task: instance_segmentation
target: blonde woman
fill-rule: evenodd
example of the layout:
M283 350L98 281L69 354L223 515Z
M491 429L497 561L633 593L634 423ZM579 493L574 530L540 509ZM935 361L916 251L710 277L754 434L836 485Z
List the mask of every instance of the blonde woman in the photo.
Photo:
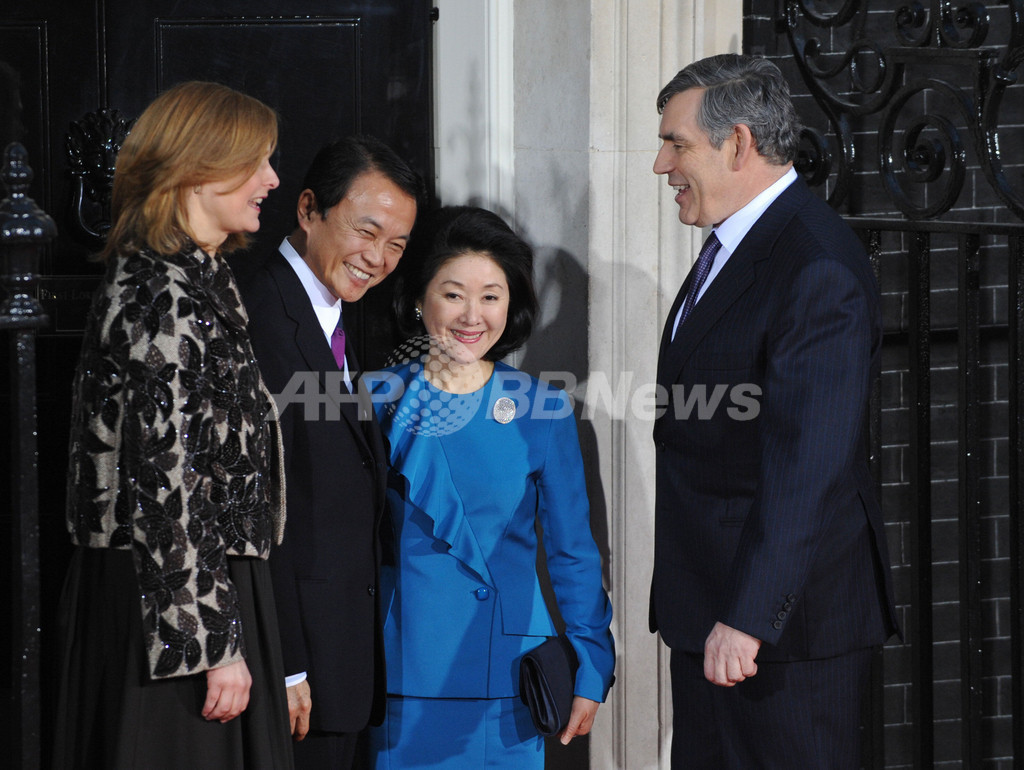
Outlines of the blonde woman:
M61 601L61 668L54 767L247 768L291 767L288 715L275 612L266 558L283 531L278 444L271 400L259 376L246 331L247 317L223 254L246 245L247 234L258 230L261 204L279 180L269 161L277 140L277 115L263 103L216 83L188 82L169 89L144 111L125 142L117 163L113 192L114 222L103 254L108 268L93 302L75 381L66 523L76 546Z

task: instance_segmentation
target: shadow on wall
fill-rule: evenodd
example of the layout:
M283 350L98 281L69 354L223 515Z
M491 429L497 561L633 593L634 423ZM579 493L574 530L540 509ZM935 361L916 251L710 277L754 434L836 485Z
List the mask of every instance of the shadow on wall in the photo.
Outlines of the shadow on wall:
M599 449L591 411L585 407L584 396L590 376L589 337L590 322L589 298L590 275L581 260L564 249L536 244L530 237L527 229L502 207L474 196L465 204L485 207L499 215L535 249L534 275L540 310L535 327L525 350L516 355L513 364L518 368L564 389L573 397L591 512L591 530L601 556L605 587L611 587L609 518L604 487L600 474ZM567 748L551 737L546 744L546 770L585 770L590 767L590 738L575 739ZM537 567L546 601L557 628L564 628L548 578L541 531L538 524L538 537L541 544ZM637 276L635 286L648 286L650 276ZM650 285L651 301L657 302L657 286ZM657 339L651 342L652 356L656 356ZM637 502L653 509L653 500ZM622 609L613 604L613 610L620 618ZM611 377L612 382L619 382L619 377ZM614 417L629 419L627 414Z
M591 508L591 530L602 556L605 585L609 585L610 577L608 569L609 547L608 519L603 486L600 478L596 435L591 422L583 418L582 388L578 388L589 376L589 280L585 268L573 255L562 249L535 246L535 280L541 312L532 336L519 364L520 368L566 390L573 396Z
M534 279L540 310L530 339L523 352L516 354L513 363L518 368L566 390L573 399L591 509L591 530L602 557L603 577L606 586L610 585L608 519L603 486L600 478L596 435L589 420L584 419L582 394L589 374L589 277L584 265L571 253L561 248L540 246L533 242L526 228L503 207L473 196L465 204L486 208L502 217L534 250ZM552 596L548 591L549 607L553 607ZM556 608L552 613L558 619Z
M609 566L609 536L604 492L600 477L596 435L591 424L583 415L583 387L589 375L589 277L584 265L571 253L561 248L540 246L533 242L526 228L501 206L486 202L475 195L465 204L487 208L502 217L534 250L534 278L540 311L529 341L522 353L515 354L514 366L567 391L573 399L591 509L591 530L602 557L603 577L606 586L610 585ZM553 615L560 622L549 588L547 596Z
M573 396L591 511L591 530L600 552L605 586L610 585L608 524L604 493L600 478L596 436L591 423L583 419L583 403L578 398L577 383L585 380L589 370L589 302L588 277L585 269L573 255L563 249L535 246L535 280L541 312L532 336L518 367L567 390ZM564 747L555 739L547 739L545 766L551 770L583 770L590 767L589 738L576 740ZM557 620L558 627L562 628L546 573L542 552L538 565L548 604Z
M518 367L570 391L574 399L591 509L591 530L602 556L605 585L610 588L610 512L607 506L594 418L634 424L626 433L621 458L639 457L651 448L650 432L654 417L650 399L643 397L648 385L628 372L592 371L589 350L590 310L590 289L595 281L603 297L603 285L617 279L629 287L629 307L669 306L678 286L661 286L646 272L628 266L626 277L619 275L620 267L600 261L592 252L587 269L569 251L536 246L535 278L542 312ZM583 770L590 767L589 741L575 741L566 748L549 738L546 759L546 770ZM653 516L655 503L653 483L632 487L628 508L642 518ZM649 351L649 369L653 378L662 326L660 320L648 339L638 340L637 344ZM613 608L619 629L627 622L621 596L612 596ZM646 632L647 602L640 611L631 612L634 625L639 614ZM576 382L558 381L567 374L572 375ZM542 558L537 571L545 578ZM549 588L548 607L554 606Z

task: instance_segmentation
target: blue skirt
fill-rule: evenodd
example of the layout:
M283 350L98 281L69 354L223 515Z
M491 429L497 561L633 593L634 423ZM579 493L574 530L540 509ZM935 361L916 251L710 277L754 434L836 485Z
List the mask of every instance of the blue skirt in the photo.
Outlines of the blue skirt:
M388 695L386 719L381 726L370 729L370 766L384 770L404 770L408 768L434 768L444 770L490 769L505 768L512 770L544 770L544 743L532 723L528 710L518 697L490 699L466 699L424 698Z

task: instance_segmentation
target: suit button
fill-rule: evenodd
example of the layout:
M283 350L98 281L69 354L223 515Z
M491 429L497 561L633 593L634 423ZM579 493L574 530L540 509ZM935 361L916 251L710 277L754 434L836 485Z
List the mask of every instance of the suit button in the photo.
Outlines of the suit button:
M777 613L777 619L781 621L785 619L787 615L786 611L781 611Z
M368 458L364 458L362 463L364 468L370 469L369 468L373 467L374 463Z
M473 592L475 596L478 601L485 601L489 599L490 593L489 589L485 587L480 587Z
M371 585L367 586L367 591L370 596L375 596L376 592L376 588L374 585Z
M792 609L792 602L788 601L784 603L783 608L784 610L788 611Z
M795 594L790 594L786 597L789 602L795 602L797 598Z
M777 630L782 628L783 623L779 620L775 620L772 624L772 627Z

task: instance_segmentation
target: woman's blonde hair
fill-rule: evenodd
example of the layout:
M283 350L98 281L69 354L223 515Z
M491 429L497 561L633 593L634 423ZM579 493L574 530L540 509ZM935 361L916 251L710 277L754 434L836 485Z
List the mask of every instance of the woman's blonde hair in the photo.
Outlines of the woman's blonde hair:
M277 114L263 102L220 84L191 80L174 86L156 98L141 115L125 141L117 159L112 195L112 227L100 257L130 253L146 247L159 254L170 255L186 247L195 238L187 223L186 197L195 186L241 177L240 185L257 171L267 154L276 148L278 131ZM246 246L249 238L246 233L231 233L217 251L228 252Z

